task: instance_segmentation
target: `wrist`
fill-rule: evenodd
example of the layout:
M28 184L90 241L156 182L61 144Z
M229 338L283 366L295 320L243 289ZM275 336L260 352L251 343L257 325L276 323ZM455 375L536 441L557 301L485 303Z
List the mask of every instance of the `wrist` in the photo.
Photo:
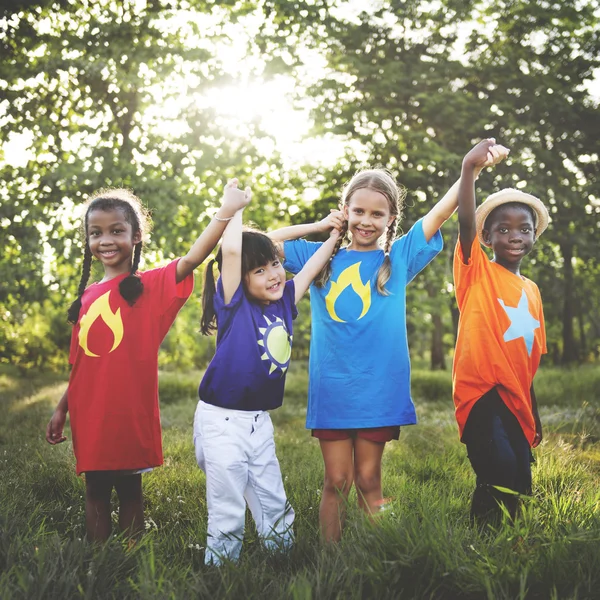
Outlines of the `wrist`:
M461 178L472 179L474 182L478 178L483 168L472 164L463 162L461 173Z
M466 173L476 173L481 171L483 167L478 165L465 157L465 159L463 159L462 166L462 171Z
M215 214L213 218L217 220L231 220L235 215L237 211L230 208L226 206L221 206Z

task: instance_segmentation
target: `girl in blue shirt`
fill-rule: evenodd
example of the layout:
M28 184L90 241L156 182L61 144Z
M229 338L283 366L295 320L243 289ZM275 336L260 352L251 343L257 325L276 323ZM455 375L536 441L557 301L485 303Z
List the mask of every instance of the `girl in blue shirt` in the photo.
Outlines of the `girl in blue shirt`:
M309 370L309 391L307 426L319 440L324 460L325 474L320 510L321 533L326 541L338 541L341 536L346 500L353 483L356 484L360 506L371 516L382 507L381 462L386 442L399 438L400 426L416 423L415 409L410 394L410 366L406 326L406 286L442 250L441 226L457 208L458 181L439 202L402 237L395 239L404 196L389 173L381 169L369 169L357 173L343 190L341 208L319 223L289 227L269 234L277 242L285 241L282 249L287 270L298 273L322 244L295 238L336 227L342 229L332 259L311 288L312 325ZM487 166L503 159L502 150L490 139L482 142L489 150ZM341 244L347 232L351 242L342 249Z

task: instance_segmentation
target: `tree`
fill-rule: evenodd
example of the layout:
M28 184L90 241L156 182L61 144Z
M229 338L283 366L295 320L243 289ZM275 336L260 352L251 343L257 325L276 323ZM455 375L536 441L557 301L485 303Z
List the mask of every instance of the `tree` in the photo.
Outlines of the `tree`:
M307 3L296 2L291 12L280 2L271 2L281 28L291 32L301 22L312 35L311 45L326 53L329 71L310 91L315 99L316 131L334 133L346 141L356 141L370 164L382 164L391 169L419 201L410 210L411 219L422 214L458 175L461 157L473 141L493 135L512 149L510 162L479 179L480 196L499 187L517 186L540 196L549 206L553 223L532 260L531 271L551 285L554 293L544 295L550 333L555 336L556 324L561 323L561 340L552 339L563 363L577 359L578 351L574 324L577 310L597 287L597 278L585 279L578 275L589 258L598 255L599 202L597 141L600 124L598 105L586 87L599 63L599 5L597 0L584 3L531 3L519 0L459 2L448 0L439 3L389 2L353 15L351 5L333 6L321 1L311 13ZM437 260L417 282L433 300L448 286L448 263ZM332 181L353 171L360 162L355 146L340 166L325 176ZM428 304L421 293L419 300L432 316L434 339L440 340L440 302ZM592 331L585 314L579 317L579 332ZM438 341L433 346L432 357L440 354ZM561 272L557 289L556 268ZM441 366L439 357L432 366Z
M577 343L574 325L578 307L578 296L595 287L597 280L587 280L577 277L578 264L600 252L598 237L600 208L594 201L600 194L597 140L600 133L600 119L597 100L593 99L586 85L600 64L600 4L596 1L581 3L549 3L535 4L518 0L511 0L492 4L476 3L477 15L482 26L472 32L468 44L471 67L467 76L468 84L489 108L488 127L498 132L512 149L512 177L514 184L542 198L549 208L553 222L542 242L550 261L539 255L535 270L550 269L553 277L558 262L563 286L551 304L545 302L546 312L553 318L559 318L562 324L562 363L578 360L582 338ZM559 249L558 261L554 260L553 245Z
M209 87L231 82L231 76L223 72L215 44L227 35L223 27L249 11L252 5L202 2L184 3L157 0L141 3L128 0L76 0L68 2L23 2L5 10L0 43L4 52L0 72L0 101L3 123L0 140L3 144L21 133L31 137L30 160L22 167L5 160L0 166L6 184L0 200L0 230L5 251L0 261L0 275L5 283L0 294L0 309L11 336L22 336L25 323L45 301L65 307L77 286L82 243L77 235L78 207L90 191L107 186L130 186L154 212L155 227L146 265L181 254L200 232L216 206L224 180L235 175L248 178L266 161L256 150L255 140L264 135L256 123L249 123L245 140L226 128L210 108L198 109L195 103ZM277 203L264 193L277 178L279 163L275 154L255 190L266 202L256 204L250 214L260 223L278 212ZM15 345L5 336L0 339L0 354L5 361L14 358Z

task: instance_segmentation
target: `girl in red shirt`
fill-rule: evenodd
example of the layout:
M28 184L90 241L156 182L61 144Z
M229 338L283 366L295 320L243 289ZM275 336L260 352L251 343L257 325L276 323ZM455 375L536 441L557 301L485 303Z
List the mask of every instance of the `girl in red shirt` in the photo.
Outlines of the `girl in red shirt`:
M78 296L67 312L73 326L70 357L72 367L69 384L47 427L46 440L53 445L66 441L63 430L69 411L78 474L85 473L86 487L86 526L88 538L93 541L105 541L111 533L111 491L115 488L119 501L119 528L131 534L141 531L144 525L141 473L163 463L158 394L158 349L176 316L193 290L193 271L212 251L232 216L249 201L249 195L232 182L226 187L222 207L185 256L161 268L138 272L144 237L149 228L149 217L138 198L126 189L103 189L92 195L86 204L83 222L84 256ZM102 280L87 286L93 258L103 265L104 275Z

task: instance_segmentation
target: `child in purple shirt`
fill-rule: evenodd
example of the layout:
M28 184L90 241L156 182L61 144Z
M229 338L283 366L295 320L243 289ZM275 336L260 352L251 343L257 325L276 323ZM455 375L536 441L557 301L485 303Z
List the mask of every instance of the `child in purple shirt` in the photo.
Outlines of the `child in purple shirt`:
M290 362L293 319L297 316L296 304L330 257L340 232L333 230L330 237L292 280L288 282L275 245L264 233L242 230L242 207L228 223L217 257L207 267L203 297L202 333L207 334L217 331L217 350L200 384L199 401L194 420L194 442L198 464L205 473L208 511L208 530L205 563L219 565L224 559L237 560L240 554L244 529L246 503L250 509L260 537L268 548L288 548L293 541L294 512L287 501L275 449L272 423L268 411L282 405L286 372ZM212 270L216 261L221 274L216 287ZM232 180L227 187L236 189L238 180ZM246 187L246 201L250 202L250 189Z

